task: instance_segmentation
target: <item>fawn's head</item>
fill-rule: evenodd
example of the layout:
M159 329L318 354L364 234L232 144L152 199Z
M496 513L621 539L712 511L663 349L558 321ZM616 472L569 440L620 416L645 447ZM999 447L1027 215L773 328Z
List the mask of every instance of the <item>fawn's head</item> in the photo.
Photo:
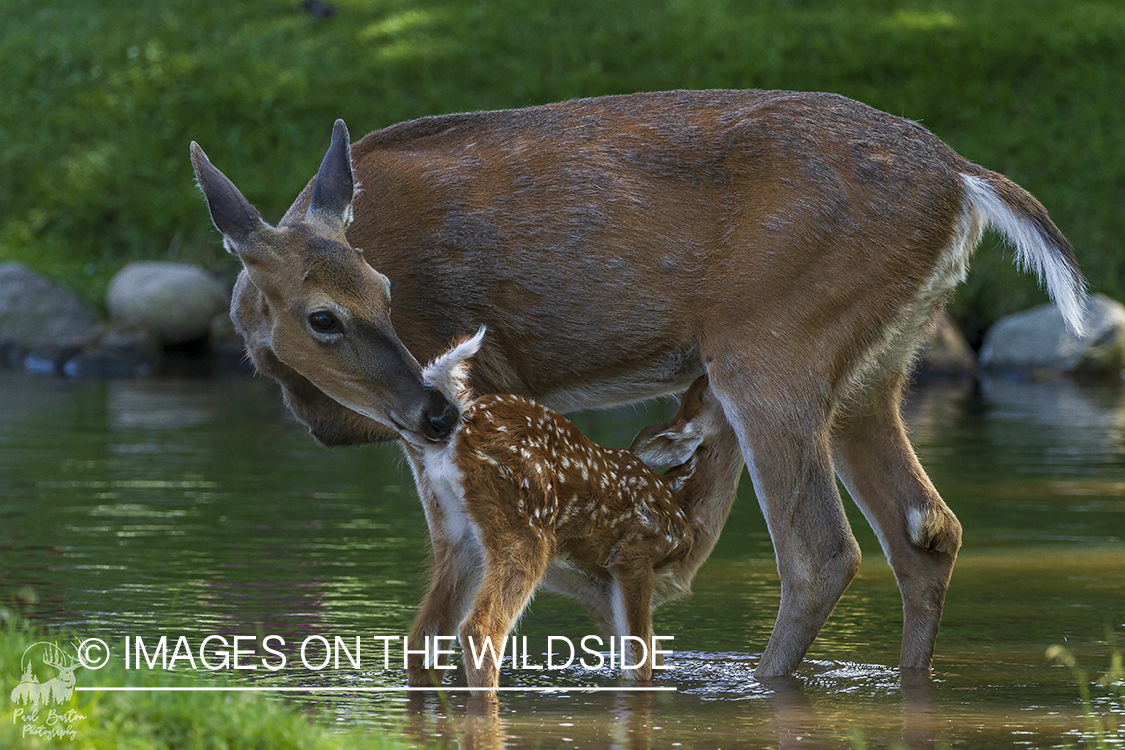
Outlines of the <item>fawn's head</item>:
M707 374L696 379L682 396L680 408L674 418L668 422L645 427L634 440L629 450L648 465L655 468L677 467L687 463L699 453L717 445L737 447L737 442L731 439L733 433L724 415L721 404L709 385Z
M398 431L405 439L420 443L445 440L456 424L457 412L441 392L423 383L421 366L399 340L390 321L390 281L370 266L346 238L355 190L348 133L342 119L335 123L331 142L316 177L308 210L302 215L287 214L276 227L269 225L227 177L212 165L196 142L191 144L191 157L198 184L205 196L213 222L223 236L224 246L241 260L245 269L239 283L251 283L261 294L264 303L252 311L232 314L240 331L252 333L282 361L345 407Z

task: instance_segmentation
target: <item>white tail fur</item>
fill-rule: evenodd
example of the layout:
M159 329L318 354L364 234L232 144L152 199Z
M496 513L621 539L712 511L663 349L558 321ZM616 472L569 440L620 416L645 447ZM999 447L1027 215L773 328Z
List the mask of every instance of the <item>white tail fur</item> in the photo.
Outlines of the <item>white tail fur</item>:
M1078 336L1084 335L1086 292L1082 276L1066 260L1056 245L1028 218L1015 213L987 181L975 176L961 174L970 203L988 224L1006 237L1015 247L1017 264L1021 270L1035 274L1058 307L1068 327Z
M422 379L426 386L437 390L454 404L458 405L462 412L467 408L472 397L468 384L469 369L466 360L479 352L487 327L483 324L473 336L463 339L450 349L435 358L423 368Z

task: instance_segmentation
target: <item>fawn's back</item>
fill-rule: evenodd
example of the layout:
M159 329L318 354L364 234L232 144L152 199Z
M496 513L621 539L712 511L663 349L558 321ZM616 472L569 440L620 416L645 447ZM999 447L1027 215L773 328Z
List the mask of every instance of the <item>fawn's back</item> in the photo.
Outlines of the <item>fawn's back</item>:
M426 467L429 474L448 474L447 461L456 469L461 492L446 492L439 498L448 517L465 511L474 523L474 533L488 549L504 549L506 537L531 534L551 540L555 568L578 569L591 578L609 582L609 566L622 557L648 556L657 570L681 557L691 545L692 531L683 503L673 494L678 485L655 473L630 451L603 447L590 440L566 418L524 397L489 394L470 403L449 446L427 450ZM549 575L545 583L550 589L556 576Z

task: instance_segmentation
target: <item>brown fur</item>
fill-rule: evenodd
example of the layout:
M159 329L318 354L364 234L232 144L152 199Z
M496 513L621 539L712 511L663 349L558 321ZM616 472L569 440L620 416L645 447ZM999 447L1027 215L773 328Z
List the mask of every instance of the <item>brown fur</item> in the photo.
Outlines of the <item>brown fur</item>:
M485 396L470 402L448 448L428 448L428 452L448 450L458 472L463 501L446 496L427 511L436 555L435 576L412 630L412 648L419 650L426 636L452 634L451 626L467 611L459 630L469 687L497 687L499 665L488 658L478 669L471 656L470 638L478 645L487 637L499 648L540 583L580 601L608 635L632 635L652 644L652 608L688 593L694 575L715 544L734 497L742 464L735 437L722 415L722 408L702 376L684 395L679 413L671 422L645 429L632 449L653 456L657 445L677 437L684 444L677 459L684 461L664 475L654 473L632 452L595 445L564 417L523 397L504 395ZM466 511L475 532L454 540L441 514ZM420 489L441 495L429 468L437 464L419 456L415 463ZM656 660L634 649L629 663L642 664L630 677L649 682ZM417 655L408 668L411 684L428 685L432 680ZM619 592L624 623L614 610L615 587ZM483 560L472 557L477 544L482 546ZM471 608L465 594L473 590Z
M837 472L874 526L899 580L905 615L901 666L928 670L946 588L960 541L960 529L915 458L898 414L903 378L929 322L962 277L984 225L1003 219L1025 231L1018 257L1040 272L1070 322L1077 327L1083 285L1069 244L1032 197L1005 178L964 160L923 127L836 95L772 91L681 91L581 100L519 110L442 116L398 125L360 139L350 153L362 192L354 196L354 224L326 226L322 212L308 210L314 194L351 196L351 191L313 188L333 175L323 167L275 229L258 227L257 212L234 190L204 185L214 220L240 254L254 283L239 283L233 313L256 365L281 383L292 411L324 442L338 445L394 438L393 421L420 433L438 409L419 388L409 352L428 360L450 340L487 323L491 337L476 359L474 384L479 391L527 395L559 409L599 407L677 392L705 371L736 433L775 545L782 590L777 623L755 673L763 677L793 672L858 567L859 550L844 515L834 476ZM312 344L300 318L326 289L299 284L313 235L363 250L363 256L336 253L342 263L366 263L379 271L351 300L373 325L347 342L396 342L382 357L352 357ZM377 281L395 281L393 306Z

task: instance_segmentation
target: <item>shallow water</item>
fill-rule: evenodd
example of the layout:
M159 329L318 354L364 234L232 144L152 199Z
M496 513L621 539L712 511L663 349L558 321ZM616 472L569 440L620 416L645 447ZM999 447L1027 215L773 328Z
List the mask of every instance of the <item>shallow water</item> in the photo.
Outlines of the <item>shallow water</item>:
M282 670L218 670L240 684L382 688L385 692L286 695L322 721L367 725L458 746L559 747L1049 747L1078 745L1084 725L1074 678L1043 655L1050 644L1066 644L1094 674L1109 665L1108 630L1125 633L1125 391L1052 383L991 382L981 387L927 386L913 395L906 411L923 464L965 528L964 545L951 586L931 683L902 685L895 665L902 617L897 589L872 533L849 502L848 513L865 555L864 565L794 679L762 685L750 673L770 633L779 590L770 543L748 479L715 552L696 579L694 597L657 611L657 634L673 636L672 669L657 683L677 692L505 693L499 718L469 717L466 695L403 694L388 689L406 684L402 668L383 669L383 648L371 636L403 636L425 588L426 528L408 471L392 447L322 450L284 412L277 391L265 380L68 382L0 372L0 602L34 591L33 619L107 641L120 659L125 638L186 637L194 649L211 634L284 637L288 663ZM531 664L541 663L548 636L580 637L597 632L584 613L566 599L537 597L517 632L531 644ZM575 421L599 442L624 446L641 426L667 417L670 403L645 408L578 415ZM298 644L311 636L362 642L361 666L309 670L300 665ZM510 686L617 686L606 670L506 670L501 681ZM1095 711L1121 714L1120 700L1095 687ZM315 638L307 657L320 661Z

